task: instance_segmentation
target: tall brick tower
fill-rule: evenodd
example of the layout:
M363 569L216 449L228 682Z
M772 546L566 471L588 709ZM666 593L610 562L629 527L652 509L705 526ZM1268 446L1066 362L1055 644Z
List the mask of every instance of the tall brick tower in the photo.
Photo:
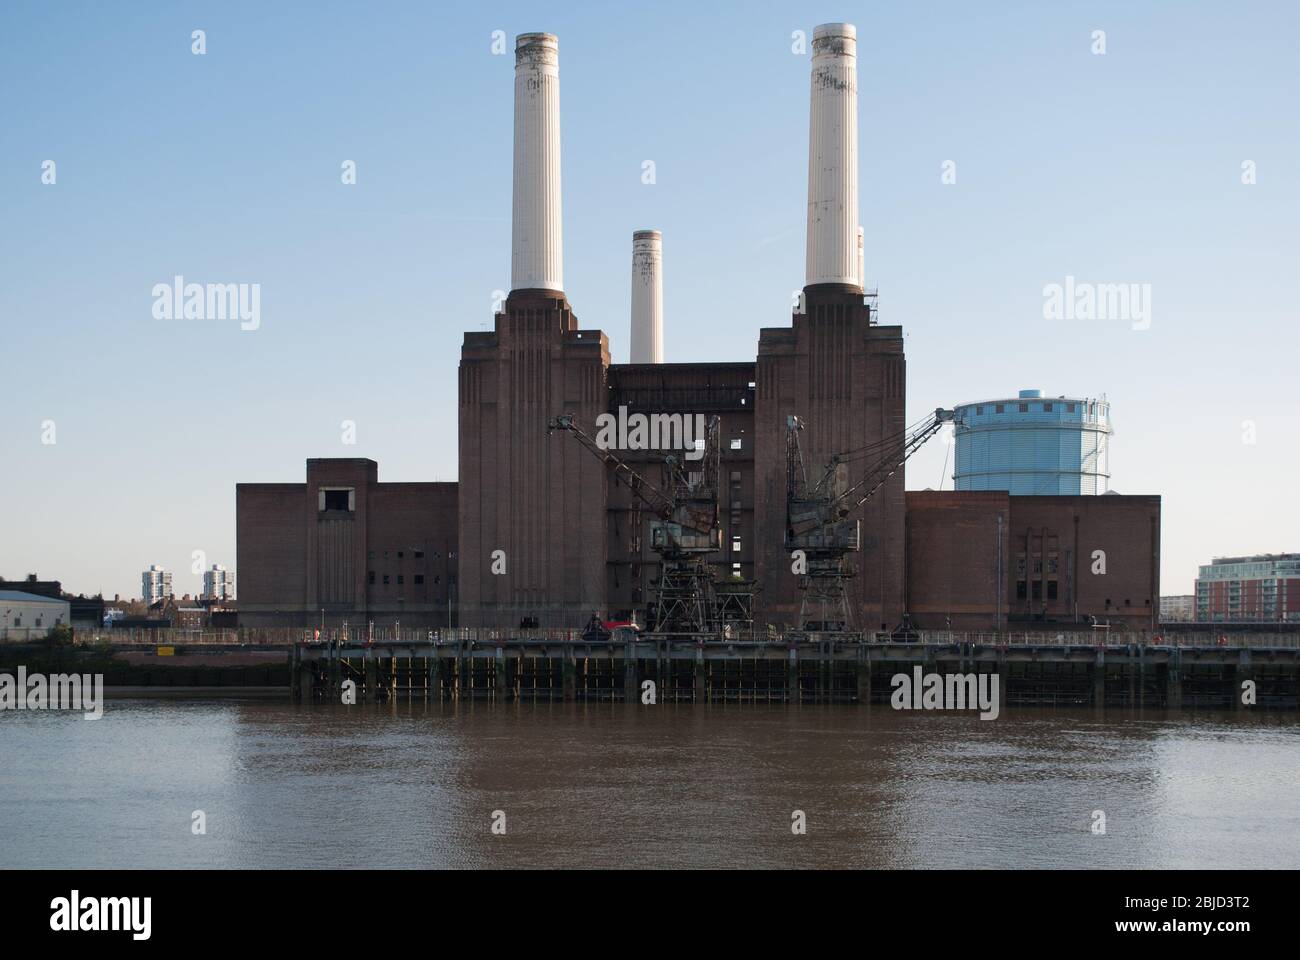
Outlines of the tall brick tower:
M581 330L563 291L558 54L556 36L531 32L516 39L514 170L512 233L512 289L491 333L466 333L459 368L459 529L460 621L462 625L516 627L522 619L535 617L542 626L580 627L593 610L603 610L605 589L606 479L603 466L578 445L547 435L547 419L566 412L588 426L605 410L610 349L602 332Z
M798 581L783 543L786 490L786 422L794 414L806 423L800 439L804 461L810 476L818 473L833 454L866 446L905 430L905 369L901 328L878 326L864 292L859 246L856 32L852 24L819 25L814 34L811 92L806 284L790 328L764 328L760 333L757 362L755 511L758 518L756 570L762 586L762 620L779 625L797 623L800 601ZM893 628L902 616L904 597L905 506L903 473L900 469L855 515L861 520L861 552L851 557L859 573L849 584L849 598L858 629ZM871 460L850 462L843 483L853 484Z

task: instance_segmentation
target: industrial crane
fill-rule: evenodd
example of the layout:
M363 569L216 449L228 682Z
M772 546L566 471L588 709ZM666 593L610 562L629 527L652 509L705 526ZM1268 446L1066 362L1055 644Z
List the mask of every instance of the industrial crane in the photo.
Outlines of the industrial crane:
M655 632L708 635L720 632L713 576L707 557L721 549L721 531L718 508L719 461L719 418L715 416L708 420L702 457L688 466L674 453L664 459L664 490L649 481L627 463L577 426L572 415L561 415L548 420L548 431L565 430L610 470L617 484L622 477L637 500L654 512L650 525L651 547L660 558L660 576L654 583L656 590L652 628ZM633 521L639 532L639 512Z
M785 548L795 559L802 596L799 625L801 630L845 631L854 629L846 582L857 574L847 555L860 549L860 521L848 518L872 496L927 441L955 418L954 411L938 408L930 416L902 432L865 446L833 455L814 484L808 484L798 437L804 422L794 415L787 418L787 518ZM857 482L846 486L847 463L865 460L868 465Z

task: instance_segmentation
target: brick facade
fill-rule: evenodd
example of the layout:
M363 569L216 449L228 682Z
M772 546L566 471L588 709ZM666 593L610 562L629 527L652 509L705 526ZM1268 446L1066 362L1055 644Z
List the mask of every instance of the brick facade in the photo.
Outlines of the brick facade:
M449 601L455 607L458 545L455 483L379 483L376 462L364 459L308 459L306 484L238 484L236 490L237 522L237 596L242 626L312 626L322 621L336 626L345 620L361 629L370 620L382 625L435 626L447 624Z
M1003 629L1039 629L1088 623L1091 618L1136 630L1155 630L1159 618L1160 504L1159 496L1011 496L1002 491L914 492L907 493L907 608L913 625L925 629L984 630L1000 624Z

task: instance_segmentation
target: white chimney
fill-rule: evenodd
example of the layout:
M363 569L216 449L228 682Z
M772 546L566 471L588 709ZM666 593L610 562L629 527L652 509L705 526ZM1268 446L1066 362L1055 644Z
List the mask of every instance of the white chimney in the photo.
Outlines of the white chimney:
M835 283L862 288L857 255L858 207L858 164L856 31L854 25L839 23L819 25L814 31L811 85L809 176L806 284Z
M534 289L563 292L558 47L557 36L543 33L526 33L516 38L512 247L511 290Z
M864 229L860 224L857 228L857 269L858 283L865 291L865 269L864 246Z
M633 247L631 293L631 363L663 363L662 235L658 230L640 230L633 233Z

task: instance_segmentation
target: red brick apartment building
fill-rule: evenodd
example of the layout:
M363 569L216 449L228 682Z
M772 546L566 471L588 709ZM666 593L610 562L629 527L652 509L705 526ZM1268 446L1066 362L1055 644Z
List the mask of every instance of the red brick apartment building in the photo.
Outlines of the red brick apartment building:
M1286 553L1222 558L1216 558L1209 564L1200 567L1195 596L1197 622L1300 622L1300 554Z

